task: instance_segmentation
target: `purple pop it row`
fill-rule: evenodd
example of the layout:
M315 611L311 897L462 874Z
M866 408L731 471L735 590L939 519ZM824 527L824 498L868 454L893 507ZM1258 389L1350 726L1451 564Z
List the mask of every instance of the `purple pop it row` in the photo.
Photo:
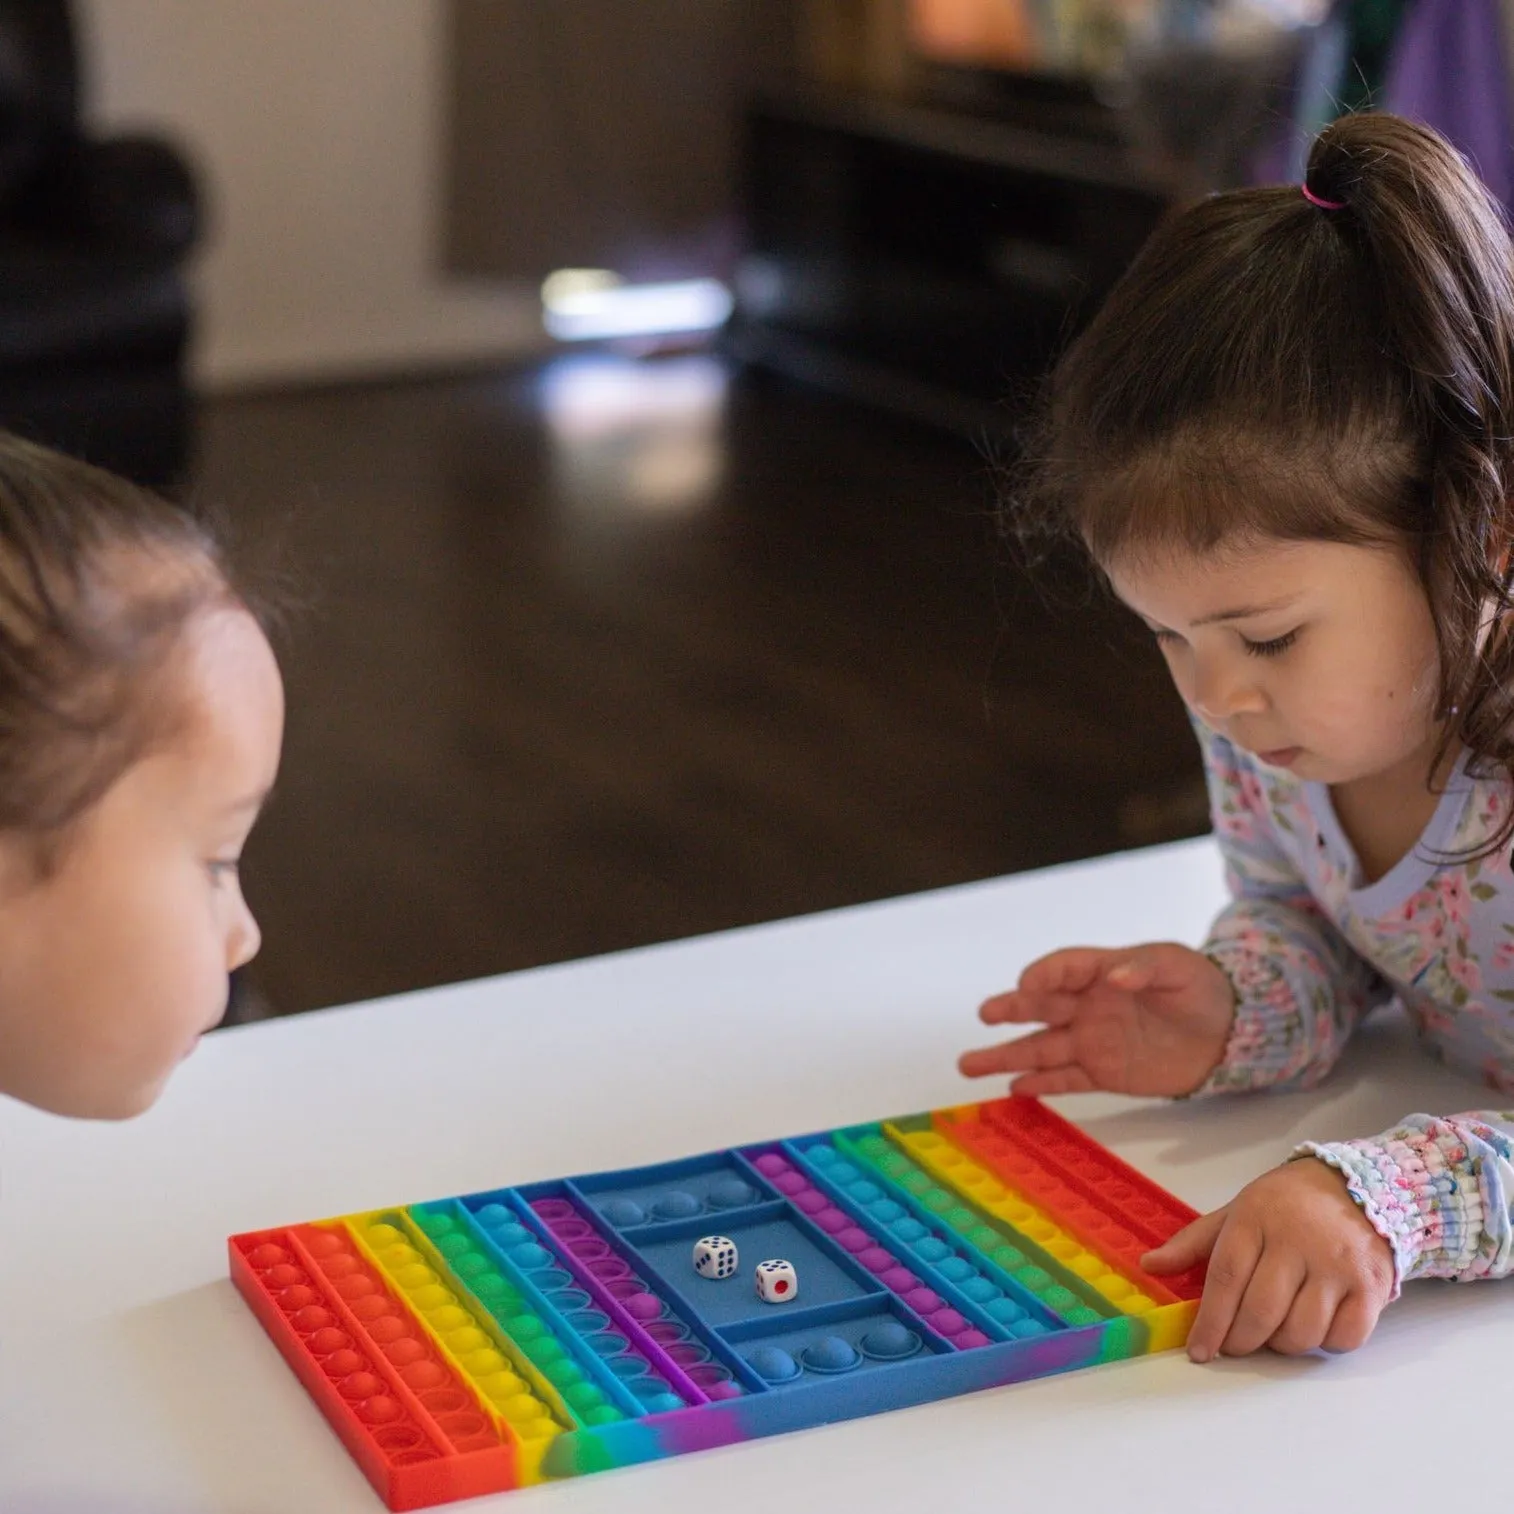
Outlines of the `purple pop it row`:
M647 1360L689 1404L696 1405L741 1396L743 1390L670 1314L666 1303L648 1290L583 1213L570 1199L540 1199L531 1204L532 1212L554 1240L566 1266Z

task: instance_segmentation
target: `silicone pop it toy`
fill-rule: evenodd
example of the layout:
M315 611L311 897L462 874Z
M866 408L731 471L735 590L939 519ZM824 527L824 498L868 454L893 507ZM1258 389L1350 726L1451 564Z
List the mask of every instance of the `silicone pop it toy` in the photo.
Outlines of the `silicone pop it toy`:
M878 1122L638 1169L535 1184L232 1237L231 1275L253 1311L390 1509L413 1509L871 1413L1183 1344L1197 1306L1202 1272L1156 1280L1139 1270L1139 1257L1195 1217L1195 1213L1034 1100L1002 1100ZM730 1284L741 1249L764 1260L755 1289Z

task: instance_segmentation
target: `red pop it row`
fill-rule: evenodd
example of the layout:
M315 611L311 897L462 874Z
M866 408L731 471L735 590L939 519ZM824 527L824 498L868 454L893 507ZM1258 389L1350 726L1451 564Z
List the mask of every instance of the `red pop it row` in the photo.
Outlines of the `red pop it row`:
M1181 1300L1197 1300L1203 1291L1204 1267L1157 1279L1140 1271L1141 1258L1199 1215L1038 1101L1012 1098L933 1113L933 1124L945 1136L984 1163L1104 1259L1126 1272L1134 1268L1145 1289Z
M401 1510L513 1488L518 1482L515 1449L430 1344L424 1326L384 1288L343 1230L301 1226L233 1239L230 1268L235 1285L391 1509Z

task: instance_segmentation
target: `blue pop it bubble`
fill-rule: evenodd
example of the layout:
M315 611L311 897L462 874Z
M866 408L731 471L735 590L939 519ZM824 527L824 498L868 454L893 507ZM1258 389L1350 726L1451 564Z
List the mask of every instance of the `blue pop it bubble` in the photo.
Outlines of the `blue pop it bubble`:
M654 1213L662 1219L677 1219L688 1218L700 1213L703 1207L699 1199L691 1193L681 1190L671 1190L657 1199L653 1206Z
M960 1283L960 1291L974 1303L987 1304L1002 1297L1002 1291L986 1277L975 1276Z
M883 1198L882 1191L876 1184L864 1179L850 1185L847 1191L854 1200L862 1204L870 1204Z
M566 1322L581 1334L590 1334L607 1329L610 1324L609 1318L601 1312L592 1309L574 1310L565 1316Z
M895 1222L890 1228L893 1234L906 1244L923 1239L929 1234L926 1226L912 1217L907 1216Z
M881 1360L898 1360L912 1355L921 1348L920 1336L900 1323L890 1322L876 1327L865 1335L860 1343L864 1355Z
M905 1213L903 1206L891 1199L883 1198L869 1206L869 1214L876 1220L886 1224L890 1224L902 1217Z
M961 1283L977 1276L976 1269L961 1256L949 1256L939 1262L937 1270L941 1276L954 1283ZM923 1257L924 1251L922 1247L917 1249L917 1253Z
M724 1209L736 1208L751 1203L756 1196L756 1191L748 1184L736 1178L724 1178L713 1183L708 1192L709 1203L714 1207Z
M659 1392L641 1400L645 1411L649 1415L675 1411L685 1407L683 1400L671 1392Z
M608 1200L602 1207L601 1212L606 1220L617 1228L626 1228L638 1226L645 1222L646 1216L641 1206L633 1200L621 1198Z
M624 1337L612 1330L587 1336L584 1341L596 1354L603 1358L610 1358L625 1352L629 1345Z
M913 1247L916 1255L923 1261L929 1264L935 1264L951 1256L950 1247L937 1237L927 1235Z
M832 1164L829 1169L827 1175L832 1181L839 1185L846 1186L858 1180L862 1175L856 1167L849 1163L843 1161Z
M807 1347L802 1354L803 1364L810 1370L821 1373L838 1373L848 1371L859 1364L860 1356L855 1347L841 1337L830 1336L824 1337Z
M1032 1338L1047 1333L1047 1327L1038 1320L1028 1317L1012 1323L1009 1327L1012 1334L1021 1339Z
M748 1355L747 1360L750 1366L765 1380L772 1383L781 1383L793 1380L800 1375L801 1369L787 1352L776 1346L759 1346Z
M552 1254L544 1248L532 1241L528 1241L513 1248L510 1252L511 1259L524 1270L533 1270L550 1267L553 1260Z
M514 1222L499 1224L490 1228L489 1232L496 1243L507 1249L516 1246L534 1242L534 1237L531 1231L519 1224Z
M990 1317L1003 1324L1012 1324L1025 1316L1025 1311L1014 1299L1003 1297L989 1301L985 1305L985 1311Z
M503 1205L495 1203L487 1205L477 1211L476 1218L481 1225L491 1230L500 1225L515 1223L515 1215ZM432 1222L437 1217L428 1215L423 1217L422 1222L428 1232L432 1230Z
M840 1155L833 1147L821 1144L810 1148L805 1154L814 1166L823 1169L830 1169L840 1161Z

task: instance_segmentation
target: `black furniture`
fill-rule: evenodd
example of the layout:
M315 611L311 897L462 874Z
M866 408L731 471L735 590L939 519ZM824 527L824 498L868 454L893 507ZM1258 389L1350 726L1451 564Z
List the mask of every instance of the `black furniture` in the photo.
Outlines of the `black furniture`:
M200 216L194 180L184 160L166 143L147 137L87 138L79 121L80 63L74 23L65 0L0 0L0 424L154 486L170 486L183 470L189 442L191 410L183 365L192 312L182 266L198 235Z
M737 311L726 338L737 357L938 423L972 431L1008 428L1019 407L1009 403L1047 368L1061 346L1119 276L1169 205L1167 195L1135 164L1120 121L1086 92L1027 84L988 114L948 108L935 103L813 92L766 98L748 111L744 195L747 247L737 274Z

